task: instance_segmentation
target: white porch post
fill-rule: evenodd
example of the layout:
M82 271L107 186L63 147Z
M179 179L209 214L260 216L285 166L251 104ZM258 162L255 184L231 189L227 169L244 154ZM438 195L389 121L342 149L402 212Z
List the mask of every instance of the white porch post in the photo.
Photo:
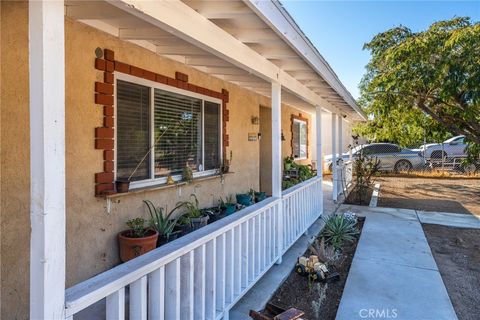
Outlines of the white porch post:
M332 198L333 196L333 201L337 201L338 192L337 175L338 175L336 163L337 161L337 153L336 149L337 143L337 132L336 128L337 122L337 114L333 113L332 114L331 126L332 150L332 173L333 191Z
M343 165L344 164L342 156L343 154L343 118L341 114L337 115L338 125L338 158L342 160L341 164ZM339 168L341 169L337 171L337 179L338 187L337 191L338 193L342 192L343 188L343 182L342 182L345 178L343 169Z
M30 159L31 193L30 213L31 217L30 267L30 319L64 319L65 285L65 119L64 8L64 1L35 0L29 2L29 61L30 93Z
M272 196L280 199L282 196L282 160L281 137L281 85L278 83L272 82L271 102L272 104ZM277 263L281 263L282 259L281 255L283 250L283 222L282 205L280 203L278 213L278 228L277 233L278 253L280 257Z
M321 179L320 184L320 192L319 196L320 202L319 209L319 215L323 215L323 166L322 143L322 109L320 106L316 106L316 147L317 169L317 178Z

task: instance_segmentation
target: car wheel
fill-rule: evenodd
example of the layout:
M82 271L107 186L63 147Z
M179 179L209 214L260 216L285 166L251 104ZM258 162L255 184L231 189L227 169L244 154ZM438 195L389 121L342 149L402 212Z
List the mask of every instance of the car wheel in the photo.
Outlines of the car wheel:
M409 172L413 167L411 163L407 160L399 160L395 165L395 167L394 168L396 173L403 172Z

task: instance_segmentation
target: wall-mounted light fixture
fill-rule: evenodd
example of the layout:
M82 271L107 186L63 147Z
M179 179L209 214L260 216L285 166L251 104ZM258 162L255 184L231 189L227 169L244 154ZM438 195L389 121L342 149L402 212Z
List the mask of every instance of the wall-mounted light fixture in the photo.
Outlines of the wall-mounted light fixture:
M258 125L259 123L259 117L255 116L252 116L251 119L251 123L254 125Z

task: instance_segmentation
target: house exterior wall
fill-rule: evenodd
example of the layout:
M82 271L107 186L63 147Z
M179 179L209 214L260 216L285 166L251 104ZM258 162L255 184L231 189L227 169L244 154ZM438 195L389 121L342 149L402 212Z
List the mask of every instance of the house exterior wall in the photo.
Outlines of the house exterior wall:
M176 202L188 199L191 193L196 193L202 206L210 206L222 196L259 188L259 141L248 141L248 133L260 130L250 122L252 116L259 116L260 105L270 105L270 100L240 87L210 76L177 62L159 56L145 49L82 24L66 17L65 28L66 142L66 176L67 254L66 287L71 286L119 264L117 241L117 233L125 228L125 221L134 217L147 215L142 201L148 199L159 205L172 208ZM228 155L232 150L233 157L230 169L233 173L226 175L224 183L218 178L196 182L186 186L132 193L113 198L110 212L105 197L94 197L95 173L103 171L103 151L94 148L95 128L103 125L103 106L94 103L94 86L96 81L103 82L103 72L94 68L96 47L114 50L116 59L129 64L175 78L175 71L189 75L189 82L218 92L224 89L229 91L229 121L226 126L229 137ZM2 319L27 319L29 311L29 250L30 232L29 119L28 34L28 2L1 2L1 82L1 131L2 135L1 152L1 259L2 263L1 276ZM291 154L290 137L290 115L299 111L284 105L282 126L286 140L282 144L282 152L284 156ZM312 132L309 119L309 156L311 156Z

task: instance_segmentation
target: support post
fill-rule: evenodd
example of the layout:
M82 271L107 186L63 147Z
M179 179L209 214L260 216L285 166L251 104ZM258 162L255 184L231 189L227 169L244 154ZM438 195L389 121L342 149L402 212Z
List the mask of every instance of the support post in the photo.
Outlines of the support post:
M30 257L30 319L64 319L65 297L65 138L65 90L64 1L37 0L29 2L29 68L30 90L30 160L31 194L30 210L31 224Z
M281 85L278 83L272 82L271 102L272 104L272 196L281 200L282 194L282 161L281 138ZM283 234L284 230L283 225L283 215L282 210L283 204L281 203L278 207L278 226L277 235L278 253L279 257L277 264L282 263L283 241Z
M338 116L337 114L338 126L338 153L339 165L340 163L339 169L337 172L337 181L338 187L337 191L338 193L342 193L343 192L344 184L343 182L345 178L344 175L345 174L343 169L344 161L342 157L343 153L344 146L343 141L343 118L341 114L339 114ZM337 199L338 201L338 197L337 195Z
M319 207L319 215L323 215L323 161L322 138L322 109L320 106L316 106L316 146L317 168L317 176L320 180L320 194L318 198L320 202Z
M337 153L336 149L337 145L337 132L336 128L337 122L337 114L333 113L332 112L331 127L332 151L332 174L333 190L332 197L334 202L338 201L337 200L338 192L338 179L337 174L338 176L336 161L337 163Z

